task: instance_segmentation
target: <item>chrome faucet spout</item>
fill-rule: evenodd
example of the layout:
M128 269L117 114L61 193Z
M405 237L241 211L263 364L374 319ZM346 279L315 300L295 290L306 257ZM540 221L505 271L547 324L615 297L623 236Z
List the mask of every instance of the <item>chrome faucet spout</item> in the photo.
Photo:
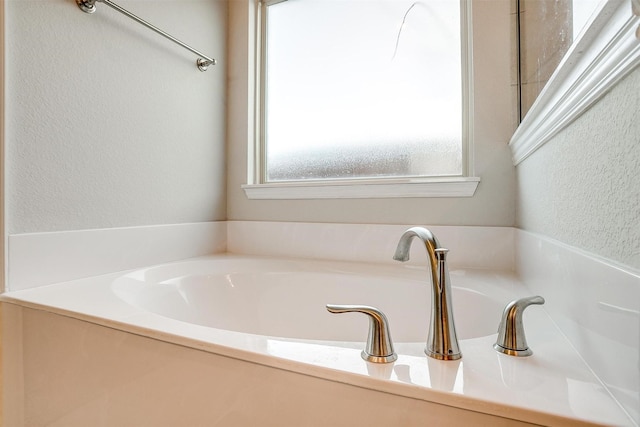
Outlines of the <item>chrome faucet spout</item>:
M448 249L442 248L436 238L430 230L420 227L413 227L403 232L396 249L394 259L403 262L408 261L410 247L414 237L417 237L424 243L429 261L432 293L431 320L425 352L428 356L440 360L456 360L462 357L459 347L455 327L451 297L451 285L446 260Z
M417 237L424 242L425 246L430 258L435 258L434 250L441 246L440 245L437 239L428 229L420 227L412 227L405 231L401 237L396 249L393 259L398 261L405 262L409 260L410 256L409 252L413 238Z

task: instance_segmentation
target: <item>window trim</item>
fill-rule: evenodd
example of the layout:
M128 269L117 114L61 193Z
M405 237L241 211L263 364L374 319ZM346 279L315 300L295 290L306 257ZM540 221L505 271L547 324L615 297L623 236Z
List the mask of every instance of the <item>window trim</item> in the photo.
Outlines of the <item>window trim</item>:
M388 178L319 180L275 182L265 182L264 147L265 115L263 109L266 100L265 81L265 59L263 54L266 50L266 11L269 6L288 0L265 0L256 2L256 15L255 67L254 138L249 141L248 153L247 184L242 187L248 199L327 199L394 198L453 197L473 197L481 178L474 176L473 159L473 87L472 38L472 0L461 0L461 38L462 96L463 118L462 123L462 174L454 176Z
M444 177L442 178L408 179L397 180L387 179L366 180L301 182L301 181L243 185L242 187L249 199L272 199L276 200L295 199L321 199L396 198L447 197L472 197L480 181L479 177Z

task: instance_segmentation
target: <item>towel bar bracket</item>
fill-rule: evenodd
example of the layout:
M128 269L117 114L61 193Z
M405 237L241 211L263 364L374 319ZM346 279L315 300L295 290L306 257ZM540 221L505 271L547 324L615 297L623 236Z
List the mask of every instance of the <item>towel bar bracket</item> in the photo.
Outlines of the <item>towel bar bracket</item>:
M197 59L196 64L200 71L206 71L209 66L216 64L216 60L209 57L196 50L190 46L163 31L109 0L76 0L78 7L83 11L90 14L95 12L96 8L95 3L100 2L105 4L157 33L170 40L200 57Z
M95 4L95 0L94 1L88 0L76 0L77 5L78 5L81 10L87 13L94 13L96 10Z

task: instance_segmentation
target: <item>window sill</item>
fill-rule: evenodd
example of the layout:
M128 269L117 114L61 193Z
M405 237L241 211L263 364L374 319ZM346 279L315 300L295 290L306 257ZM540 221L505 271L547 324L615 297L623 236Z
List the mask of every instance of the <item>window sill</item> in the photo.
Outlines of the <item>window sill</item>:
M260 184L251 184L242 186L248 199L263 200L310 199L362 199L385 198L412 198L445 197L472 197L480 181L480 177L448 177L446 178L438 178L407 180L373 180L341 182L295 182Z

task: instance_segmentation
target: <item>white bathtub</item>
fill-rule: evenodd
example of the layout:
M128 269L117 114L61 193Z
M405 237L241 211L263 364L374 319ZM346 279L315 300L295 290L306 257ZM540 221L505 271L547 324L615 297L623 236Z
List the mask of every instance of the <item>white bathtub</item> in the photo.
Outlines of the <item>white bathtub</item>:
M399 396L514 420L551 425L570 425L596 423L627 425L628 420L541 307L530 307L525 313L527 340L535 355L527 358L516 358L495 352L492 347L503 307L510 301L531 294L511 273L476 270L452 270L453 306L463 357L461 361L447 362L430 359L423 354L430 306L426 268L400 264L378 265L374 264L220 255L195 259L8 293L2 296L3 301L29 308L43 310L131 333L249 362ZM358 314L332 315L325 310L326 303L372 305L386 312L399 360L391 364L370 364L360 358L368 326L366 319Z
M389 317L393 339L399 342L421 342L426 340L431 293L428 289L425 268L394 266L380 266L330 262L314 262L294 260L221 257L188 261L138 270L119 277L111 285L115 294L124 301L140 309L185 322L219 329L274 337L329 341L363 341L367 333L367 320L357 315L338 316L329 314L324 306L328 303L369 305L380 308ZM464 339L485 336L495 333L505 302L509 298L496 282L476 280L472 285L465 275L453 273L457 282L453 289L459 338Z

